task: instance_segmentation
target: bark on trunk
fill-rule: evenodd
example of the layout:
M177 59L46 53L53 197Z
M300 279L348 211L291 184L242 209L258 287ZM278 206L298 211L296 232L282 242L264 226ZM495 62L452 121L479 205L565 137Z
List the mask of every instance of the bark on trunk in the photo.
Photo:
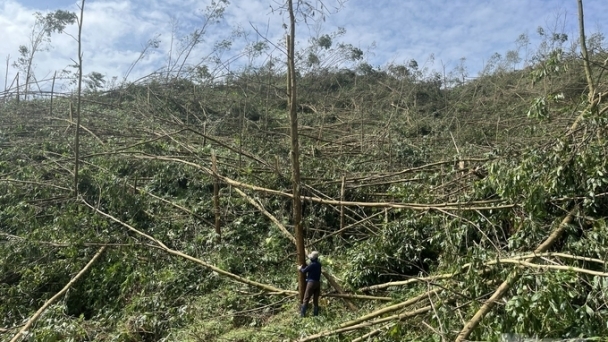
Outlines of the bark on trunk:
M296 241L297 265L304 265L306 261L304 239L304 234L302 224L302 205L300 195L301 185L301 181L299 159L299 141L298 132L297 101L294 54L295 26L295 17L293 4L293 0L288 0L288 8L290 23L290 32L287 38L288 82L288 94L291 134L291 153L292 171L293 193L293 214L294 234ZM304 296L305 286L305 275L298 271L299 297L301 303Z

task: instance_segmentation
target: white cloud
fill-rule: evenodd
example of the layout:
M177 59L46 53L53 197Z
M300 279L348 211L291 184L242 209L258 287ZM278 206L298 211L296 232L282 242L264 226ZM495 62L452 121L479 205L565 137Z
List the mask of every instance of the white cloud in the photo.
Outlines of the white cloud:
M391 62L402 63L415 59L423 66L431 54L435 56L434 68L440 70L442 63L449 71L465 56L471 75L482 69L484 62L495 52L503 53L515 47L515 41L520 34L527 32L534 43L538 42L535 31L539 25L568 33L571 41L576 39L576 2L569 0L535 1L521 0L424 0L349 0L338 13L327 14L320 27L322 33L334 32L338 27L346 27L347 33L338 39L344 43L349 43L366 51L371 48L368 60L372 65L384 65ZM85 5L83 40L85 73L96 71L106 75L108 79L114 76L122 77L137 58L149 39L160 36L160 46L140 61L131 74L133 79L146 75L165 65L171 47L172 29L176 27L174 39L183 37L204 25L204 12L211 0L88 0ZM231 51L224 53L223 58L233 58L249 43L262 39L252 29L251 24L273 43L278 44L285 36L286 13L278 11L282 0L231 0L221 23L208 26L204 41L190 56L190 61L194 62L212 53L216 42L226 39L233 41ZM19 45L27 43L34 20L33 12L49 10L49 3L29 0L0 0L0 50L4 53L0 58L16 60ZM36 57L36 74L41 78L69 65L76 56L76 44L72 38L65 34L52 36L52 49L39 53ZM588 34L604 30L602 14L608 12L608 3L604 1L585 1ZM306 44L309 35L318 34L318 27L300 22L296 36L299 43ZM52 2L62 9L78 12L77 1L63 1ZM233 29L241 27L248 35L233 37ZM14 78L16 70L10 66L8 80ZM70 28L66 31L75 37L76 26ZM325 2L330 7L335 1L329 0Z

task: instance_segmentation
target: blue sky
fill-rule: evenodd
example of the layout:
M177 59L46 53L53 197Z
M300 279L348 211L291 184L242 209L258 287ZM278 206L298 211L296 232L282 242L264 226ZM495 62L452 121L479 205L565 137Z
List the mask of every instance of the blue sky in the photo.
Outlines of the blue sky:
M539 43L537 28L542 27L548 32L555 31L569 35L568 46L577 40L577 0L349 0L337 11L326 13L325 20L315 23L300 22L296 34L299 43L305 45L309 37L333 32L342 26L346 31L337 41L350 44L364 51L367 63L380 68L390 63L403 64L413 59L429 70L451 72L464 57L469 76L476 76L494 53L504 54L517 48L516 40L522 33L530 37L529 53L535 50ZM105 75L108 80L115 77L122 79L150 39L157 38L159 42L158 48L150 50L135 66L129 75L131 80L144 76L167 65L173 32L173 51L177 51L179 38L203 26L202 11L212 0L88 0L85 5L84 24L84 73L96 71ZM256 27L271 43L280 45L285 33L286 14L278 10L284 0L230 0L221 22L209 26L200 46L194 50L188 61L193 64L213 54L215 43L224 40L232 41L232 47L216 57L232 62L225 68L236 68L247 61L246 57L237 58L248 45L262 40L251 27ZM0 80L4 86L7 57L12 62L17 58L19 45L26 44L34 22L33 12L60 9L77 11L77 1L60 0L46 1L24 0L0 0L0 54L2 69ZM76 43L67 35L52 36L52 43L48 50L39 52L35 59L35 74L39 80L71 64L71 59L76 57ZM584 0L586 33L607 32L606 22L602 18L608 11L608 0ZM280 57L282 52L272 48L265 52L266 56ZM8 67L8 84L14 77L16 69ZM327 6L337 5L337 0L325 0ZM235 28L240 28L241 35L234 36ZM75 35L75 26L66 31ZM520 52L523 58L525 54L523 47Z

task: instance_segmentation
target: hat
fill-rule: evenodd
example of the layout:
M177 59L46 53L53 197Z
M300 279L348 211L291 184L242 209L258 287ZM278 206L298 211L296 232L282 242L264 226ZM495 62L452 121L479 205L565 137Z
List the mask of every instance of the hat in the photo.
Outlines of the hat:
M314 260L318 258L319 254L319 252L315 251L312 252L308 255L309 259Z

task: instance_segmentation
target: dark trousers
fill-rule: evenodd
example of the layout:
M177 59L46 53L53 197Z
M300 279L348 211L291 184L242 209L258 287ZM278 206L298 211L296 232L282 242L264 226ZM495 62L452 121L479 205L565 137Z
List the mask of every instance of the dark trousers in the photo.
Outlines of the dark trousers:
M307 305L312 297L313 299L313 305L318 308L318 302L320 294L321 287L321 283L318 281L308 281L307 283L305 292L303 302L302 304Z

